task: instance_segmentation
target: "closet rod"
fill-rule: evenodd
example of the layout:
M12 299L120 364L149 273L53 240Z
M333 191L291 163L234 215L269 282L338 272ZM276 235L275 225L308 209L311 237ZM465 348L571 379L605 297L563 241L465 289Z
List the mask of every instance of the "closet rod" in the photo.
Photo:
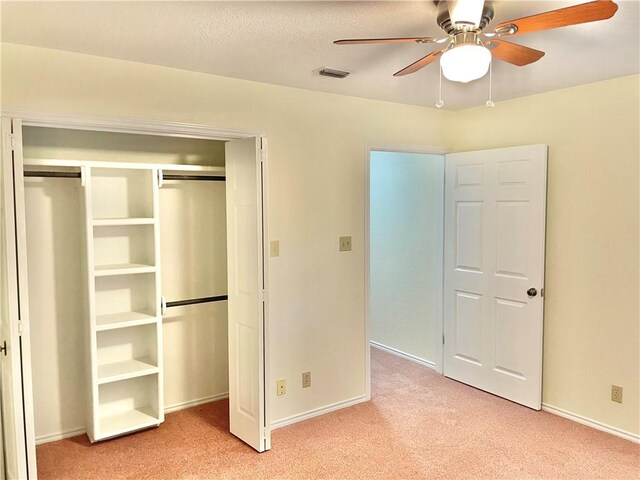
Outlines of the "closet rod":
M164 172L162 176L164 180L188 180L211 181L224 181L227 179L223 176L209 176L191 175L169 174L165 174Z
M23 174L24 177L38 177L61 178L80 178L81 176L80 172L67 172L45 171L24 171Z
M221 295L219 296L206 297L191 299L174 301L166 302L166 306L167 308L205 303L224 301L228 299L228 295Z
M58 178L80 178L81 176L80 172L36 171L24 170L24 177L35 177ZM178 174L172 173L174 174L163 174L163 180L184 180L207 181L224 181L227 179L223 176L210 176L200 175Z

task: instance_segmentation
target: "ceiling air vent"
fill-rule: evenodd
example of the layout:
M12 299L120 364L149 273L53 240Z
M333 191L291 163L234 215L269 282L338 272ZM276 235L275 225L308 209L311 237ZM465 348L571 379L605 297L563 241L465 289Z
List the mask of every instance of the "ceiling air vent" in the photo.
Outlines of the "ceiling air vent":
M334 78L345 78L350 75L350 72L331 68L326 67L322 67L322 68L318 70L319 75Z

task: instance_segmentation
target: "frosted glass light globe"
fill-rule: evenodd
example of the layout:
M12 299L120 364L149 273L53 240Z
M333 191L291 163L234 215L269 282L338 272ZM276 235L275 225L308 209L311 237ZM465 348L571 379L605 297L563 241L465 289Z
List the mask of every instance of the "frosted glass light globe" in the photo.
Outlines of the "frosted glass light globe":
M475 44L463 44L450 49L442 54L440 61L443 75L450 80L465 83L478 79L484 76L488 71L491 60L491 53L488 49L481 45Z

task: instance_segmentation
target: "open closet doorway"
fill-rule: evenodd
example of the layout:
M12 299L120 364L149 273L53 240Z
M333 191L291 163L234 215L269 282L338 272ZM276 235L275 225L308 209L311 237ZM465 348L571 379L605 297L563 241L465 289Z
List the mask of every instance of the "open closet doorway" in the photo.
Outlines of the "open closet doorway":
M371 346L433 368L441 369L443 240L444 154L428 150L395 148L391 149L371 149L369 153L368 252L368 304L367 312Z
M204 427L228 430L260 452L270 448L265 392L266 364L267 279L264 250L266 230L265 139L253 132L228 132L212 128L131 122L102 123L94 121L49 119L45 116L36 120L5 118L3 141L3 236L9 294L2 308L20 315L7 315L8 327L1 332L15 363L3 362L3 383L6 371L21 382L2 392L14 403L3 402L3 417L17 421L4 423L8 478L37 478L36 444L40 444L86 433L93 443L158 426L161 433L165 413L229 398L228 423Z

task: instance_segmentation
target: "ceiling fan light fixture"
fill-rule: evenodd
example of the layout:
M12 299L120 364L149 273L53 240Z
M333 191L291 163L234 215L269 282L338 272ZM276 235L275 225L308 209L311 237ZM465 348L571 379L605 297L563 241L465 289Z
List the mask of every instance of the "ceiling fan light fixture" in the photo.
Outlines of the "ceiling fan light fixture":
M456 46L443 53L440 60L443 75L449 80L458 82L465 83L481 78L487 74L491 61L491 53L487 48L482 45L470 43L466 43Z

